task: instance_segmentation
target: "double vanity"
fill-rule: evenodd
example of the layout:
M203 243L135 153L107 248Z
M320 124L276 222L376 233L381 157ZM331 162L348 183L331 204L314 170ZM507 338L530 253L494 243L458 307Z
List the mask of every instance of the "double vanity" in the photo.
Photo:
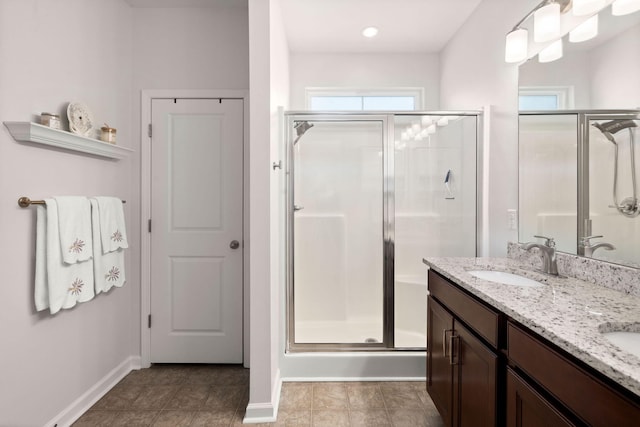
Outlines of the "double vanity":
M427 258L423 261L429 266L427 362L427 389L447 426L565 426L582 425L605 426L640 426L640 277L638 271L563 254L558 258L559 276L548 275L536 270L540 257L522 250L516 245L509 245L510 258Z

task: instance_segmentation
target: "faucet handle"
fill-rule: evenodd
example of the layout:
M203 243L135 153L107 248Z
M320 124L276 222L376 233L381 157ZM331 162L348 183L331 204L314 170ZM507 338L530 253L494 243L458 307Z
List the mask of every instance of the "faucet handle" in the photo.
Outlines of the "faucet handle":
M534 235L535 238L538 238L545 239L545 246L547 246L551 248L554 248L555 246L555 241L553 237L550 237L538 235Z
M585 246L590 244L590 240L592 239L601 238L604 236L602 235L593 235L591 236L582 237L580 240L580 242Z

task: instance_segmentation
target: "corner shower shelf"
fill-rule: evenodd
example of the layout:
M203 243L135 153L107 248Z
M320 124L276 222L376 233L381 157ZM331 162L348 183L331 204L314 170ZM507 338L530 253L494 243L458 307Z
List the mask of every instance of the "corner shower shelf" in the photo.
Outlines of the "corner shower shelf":
M94 139L81 136L68 132L51 128L38 124L30 122L15 122L5 121L4 124L8 129L12 136L16 141L36 143L62 148L68 150L86 153L107 158L120 160L129 156L133 150L104 142Z

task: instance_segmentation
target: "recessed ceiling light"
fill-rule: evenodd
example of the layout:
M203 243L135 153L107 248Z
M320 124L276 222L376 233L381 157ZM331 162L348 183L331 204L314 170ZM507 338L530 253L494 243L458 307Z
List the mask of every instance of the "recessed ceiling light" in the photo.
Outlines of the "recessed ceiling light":
M365 37L371 38L376 36L377 35L379 31L378 28L372 26L364 29L363 28L362 35Z

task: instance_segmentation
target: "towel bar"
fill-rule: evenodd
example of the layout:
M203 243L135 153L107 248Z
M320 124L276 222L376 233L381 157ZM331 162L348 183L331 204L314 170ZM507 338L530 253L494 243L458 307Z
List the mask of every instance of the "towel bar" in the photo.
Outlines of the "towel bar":
M23 196L18 199L18 205L23 208L24 208L28 207L33 204L38 205L45 205L45 201L43 200L31 200L30 198ZM122 200L122 203L126 203L126 200Z

